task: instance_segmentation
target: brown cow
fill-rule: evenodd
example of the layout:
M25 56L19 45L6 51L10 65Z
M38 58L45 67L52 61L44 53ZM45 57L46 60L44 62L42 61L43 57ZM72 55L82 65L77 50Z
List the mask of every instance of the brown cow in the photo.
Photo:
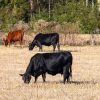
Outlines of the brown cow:
M20 42L20 46L23 42L23 38L24 34L23 30L19 30L15 31L9 32L7 37L5 38L7 39L3 39L5 45L6 47L9 43L9 47L11 43L19 41Z

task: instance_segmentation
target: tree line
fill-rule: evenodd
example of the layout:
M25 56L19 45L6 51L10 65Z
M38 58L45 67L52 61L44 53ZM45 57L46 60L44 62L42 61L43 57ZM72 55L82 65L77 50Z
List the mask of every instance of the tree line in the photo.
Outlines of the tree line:
M42 19L48 21L53 21L57 22L61 24L64 22L69 22L73 23L77 22L79 23L80 31L84 33L90 33L97 28L100 28L100 14L98 10L98 4L97 0L0 0L0 30L8 30L9 28L10 27L16 23L21 20L29 24L32 29L31 24L31 23L34 24L37 20Z

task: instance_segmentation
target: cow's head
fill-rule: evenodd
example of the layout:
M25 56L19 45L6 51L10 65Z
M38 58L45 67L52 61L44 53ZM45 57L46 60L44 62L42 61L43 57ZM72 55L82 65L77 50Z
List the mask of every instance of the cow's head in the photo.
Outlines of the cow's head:
M25 81L23 82L29 84L31 79L31 75L27 73L23 73L25 74L20 74L18 75L22 76L22 80Z
M29 43L29 50L33 50L33 48L34 48L36 44L33 42L31 43Z
M7 39L3 38L3 43L6 47L8 44L8 43Z

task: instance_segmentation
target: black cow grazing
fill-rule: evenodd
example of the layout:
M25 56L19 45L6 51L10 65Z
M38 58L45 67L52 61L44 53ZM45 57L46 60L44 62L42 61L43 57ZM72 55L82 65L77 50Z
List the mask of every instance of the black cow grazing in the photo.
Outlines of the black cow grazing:
M46 73L53 75L59 74L63 74L63 81L64 85L67 78L67 82L69 82L69 76L73 77L72 76L72 62L73 58L71 53L67 51L60 51L62 52L48 53L38 53L36 54L32 57L28 66L25 73L23 74L19 74L21 75L24 82L25 83L29 83L31 79L31 76L35 77L35 82L36 82L38 77L41 75L42 75L43 81L44 83L46 78Z
M58 33L54 33L44 34L40 33L38 34L37 34L32 42L32 43L29 44L29 50L32 50L35 46L39 47L39 51L42 51L42 45L48 46L52 45L53 47L53 51L55 51L57 45L58 49L59 50L60 50L59 39L59 34Z

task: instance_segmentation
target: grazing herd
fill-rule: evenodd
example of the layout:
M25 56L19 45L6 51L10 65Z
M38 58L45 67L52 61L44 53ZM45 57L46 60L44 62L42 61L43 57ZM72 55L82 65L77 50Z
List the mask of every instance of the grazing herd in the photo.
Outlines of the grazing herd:
M58 48L58 52L48 53L38 53L36 54L31 58L28 66L25 73L24 74L20 74L22 77L22 81L23 79L24 83L29 83L31 79L32 76L35 77L35 82L36 82L38 77L41 75L42 75L43 81L44 83L46 80L46 75L47 73L51 75L62 74L63 76L63 82L65 85L66 79L68 83L70 81L70 77L72 77L72 66L73 58L71 52L65 51L60 51L59 36L59 34L57 33L52 33L44 34L40 33L36 35L34 39L29 45L29 50L34 50L32 49L36 46L39 47L39 51L43 51L42 47L43 45L47 46L51 46L52 45L53 47L53 51L55 51L56 47ZM7 37L5 38L7 39L3 39L3 41L5 45L6 46L16 42L17 41L19 41L20 45L24 42L23 41L24 34L23 30L16 30L18 31L9 32Z

